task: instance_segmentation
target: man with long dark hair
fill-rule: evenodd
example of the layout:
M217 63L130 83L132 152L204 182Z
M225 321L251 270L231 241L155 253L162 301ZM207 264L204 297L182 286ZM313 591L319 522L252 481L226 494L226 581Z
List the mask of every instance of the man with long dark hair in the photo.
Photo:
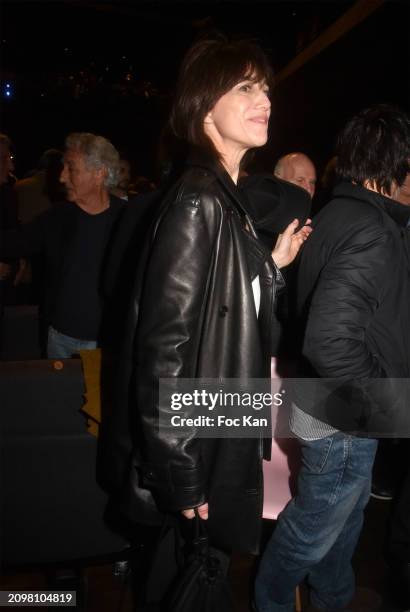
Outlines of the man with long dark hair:
M325 403L325 410L319 414L316 400L310 404L305 390L292 407L291 428L300 441L303 459L296 495L280 516L277 527L263 557L256 583L256 600L259 612L291 612L294 608L294 588L307 576L310 587L313 608L319 610L342 610L354 596L355 584L351 561L363 523L363 512L369 498L372 468L379 434L384 432L374 426L376 416L386 423L392 420L397 394L389 393L395 379L407 379L410 371L410 294L408 250L406 246L410 208L395 201L409 170L410 148L410 120L406 114L389 106L379 105L365 110L349 121L339 137L337 152L337 174L341 180L334 189L331 202L315 217L314 231L302 255L298 283L298 308L305 321L303 343L303 356L312 376L336 381L337 389ZM343 402L339 403L341 391L345 392Z

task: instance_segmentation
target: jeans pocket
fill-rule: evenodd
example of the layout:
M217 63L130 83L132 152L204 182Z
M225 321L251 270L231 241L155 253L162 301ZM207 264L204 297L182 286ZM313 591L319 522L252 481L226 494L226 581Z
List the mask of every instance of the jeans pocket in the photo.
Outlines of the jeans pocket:
M301 441L302 449L302 460L310 472L320 474L324 469L331 449L333 444L334 438L332 435L318 440L308 441L305 440Z

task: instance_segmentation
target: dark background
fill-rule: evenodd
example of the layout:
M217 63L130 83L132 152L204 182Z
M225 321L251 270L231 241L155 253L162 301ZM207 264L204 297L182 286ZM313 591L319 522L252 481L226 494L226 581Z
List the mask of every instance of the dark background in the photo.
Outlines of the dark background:
M49 147L61 147L69 131L90 131L106 136L132 160L136 173L155 178L158 141L166 119L179 64L186 49L202 31L217 28L231 35L254 37L271 57L279 81L274 94L270 144L258 153L252 165L256 169L271 170L280 154L299 149L309 154L320 169L332 154L336 133L351 114L370 104L387 101L409 109L409 2L387 0L363 21L284 80L280 78L282 69L356 3L343 1L309 2L210 1L206 2L142 1L90 2L85 0L23 1L3 0L1 4L0 50L0 72L1 130L13 139L16 155L16 175L20 178L34 165L42 152Z

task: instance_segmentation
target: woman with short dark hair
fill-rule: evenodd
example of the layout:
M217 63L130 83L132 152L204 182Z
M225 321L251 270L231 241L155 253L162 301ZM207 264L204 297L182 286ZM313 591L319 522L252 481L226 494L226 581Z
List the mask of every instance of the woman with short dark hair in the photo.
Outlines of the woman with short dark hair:
M134 452L139 480L133 517L138 521L147 516L147 507L165 513L181 512L188 518L194 517L194 507L207 522L211 543L220 549L258 552L262 511L262 466L263 446L261 438L202 438L195 425L179 431L157 425L171 410L159 400L158 386L161 379L253 379L270 377L270 334L273 327L275 292L283 283L279 269L292 261L311 230L305 226L296 233L297 219L290 224L271 253L258 239L236 184L242 160L248 149L262 146L267 142L272 74L268 60L258 46L251 42L231 42L222 39L200 41L191 48L183 62L170 121L174 136L190 150L184 172L165 197L151 236L141 281L136 292L134 313L138 313L133 342L132 368L135 381L136 396L131 407L133 423ZM184 416L194 418L198 413L195 406L185 407Z

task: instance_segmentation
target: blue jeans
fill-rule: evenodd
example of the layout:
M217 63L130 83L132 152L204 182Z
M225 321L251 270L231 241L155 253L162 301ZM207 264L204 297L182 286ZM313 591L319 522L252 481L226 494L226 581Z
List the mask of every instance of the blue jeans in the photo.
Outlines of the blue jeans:
M97 348L97 342L93 340L83 340L71 337L56 331L51 325L48 330L47 355L48 359L61 359L70 358L74 355L79 353L80 350L91 350Z
M295 587L307 577L311 592L311 603L321 610L336 610L344 608L354 596L355 584L351 561L363 524L363 512L370 495L372 468L377 447L377 440L358 438L338 433L332 436L313 441L300 441L302 448L302 466L299 474L297 494L278 517L278 523L261 561L255 584L255 600L258 612L294 612Z

